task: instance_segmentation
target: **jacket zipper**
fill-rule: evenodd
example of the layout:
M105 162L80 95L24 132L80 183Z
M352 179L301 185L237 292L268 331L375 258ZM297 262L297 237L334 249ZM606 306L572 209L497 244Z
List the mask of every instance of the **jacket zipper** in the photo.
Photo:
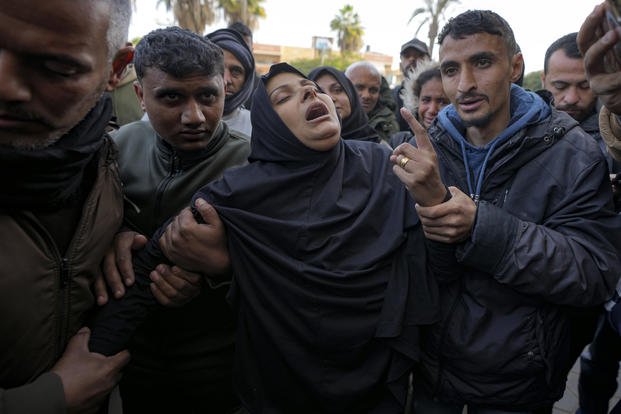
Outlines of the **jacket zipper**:
M69 325L68 317L70 306L70 294L69 294L71 286L70 269L68 257L62 257L59 261L59 272L60 276L59 285L59 313L58 336L58 346L59 352L64 348L67 341Z
M66 288L70 282L69 278L68 259L64 256L60 261L60 286L61 290Z
M178 156L175 154L173 154L171 160L171 167L168 176L164 178L158 187L156 197L154 209L154 219L160 216L162 200L167 188L176 176L180 170L179 165L180 164Z
M46 240L46 244L53 256L59 270L59 274L57 294L57 302L55 315L56 319L55 328L56 332L55 349L56 358L59 358L63 353L66 342L67 332L69 324L66 317L69 311L69 290L71 281L69 269L69 259L61 255L55 242L47 230L34 215L26 214L21 216L31 222L30 224L39 228L39 233Z

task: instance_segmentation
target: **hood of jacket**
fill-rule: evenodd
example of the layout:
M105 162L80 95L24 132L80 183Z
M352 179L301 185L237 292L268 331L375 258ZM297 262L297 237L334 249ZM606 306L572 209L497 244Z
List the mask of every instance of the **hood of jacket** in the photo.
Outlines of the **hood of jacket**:
M481 149L489 151L481 177L480 190L481 194L491 191L495 182L500 182L510 176L525 163L529 161L539 153L547 150L565 135L567 131L578 126L578 122L565 113L552 108L536 94L516 86L512 87L512 117L508 127L494 140ZM470 151L479 149L468 142L463 137L465 128L459 119L453 106L446 106L428 130L433 144L445 148L438 155L447 167L445 171L458 181L465 183L467 189L468 175L475 176L472 172L467 172L464 147Z

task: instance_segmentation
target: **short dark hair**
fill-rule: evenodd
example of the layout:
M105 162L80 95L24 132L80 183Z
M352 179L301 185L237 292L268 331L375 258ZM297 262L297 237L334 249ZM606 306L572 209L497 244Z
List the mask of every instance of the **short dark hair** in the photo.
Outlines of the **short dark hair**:
M507 21L496 13L489 10L469 10L455 17L451 18L443 28L438 37L438 42L441 46L447 35L454 39L462 39L467 36L482 33L486 33L499 36L503 39L510 58L519 52L519 50L512 30Z
M563 50L568 58L575 59L580 59L583 57L578 48L577 41L577 31L563 36L552 43L547 50L545 54L544 67L544 74L548 74L549 60L552 54L558 50Z
M231 23L228 27L228 28L237 32L241 35L250 37L251 39L253 38L253 34L249 27L243 23L238 21L237 21L233 23Z
M420 94L423 86L432 79L436 78L441 81L441 72L439 67L436 66L424 71L417 77L413 87L413 91L415 96L420 98Z
M176 27L169 27L152 31L142 38L135 49L134 64L138 80L142 79L147 68L156 68L176 78L182 78L192 75L204 75L209 77L224 74L224 62L222 50L210 40L190 31Z

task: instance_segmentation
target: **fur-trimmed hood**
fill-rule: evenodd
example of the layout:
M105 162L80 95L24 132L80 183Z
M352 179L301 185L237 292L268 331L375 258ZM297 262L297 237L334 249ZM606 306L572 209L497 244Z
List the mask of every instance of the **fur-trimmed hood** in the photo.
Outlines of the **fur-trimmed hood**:
M405 107L415 115L417 113L419 101L419 96L414 95L414 87L421 74L431 70L439 69L439 63L429 59L425 59L418 62L416 69L409 70L403 82L403 87L400 93L400 96L403 101Z

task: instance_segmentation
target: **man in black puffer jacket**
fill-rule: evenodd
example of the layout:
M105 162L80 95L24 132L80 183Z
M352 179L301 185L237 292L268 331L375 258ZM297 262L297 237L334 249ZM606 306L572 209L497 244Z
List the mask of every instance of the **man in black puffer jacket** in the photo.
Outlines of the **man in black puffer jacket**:
M606 162L596 143L566 114L551 108L537 95L512 84L521 75L522 59L507 21L491 11L468 11L450 20L439 36L443 88L451 101L426 134L409 113L403 112L415 131L418 148L403 143L393 154L394 170L413 193L434 260L436 276L443 285L441 290L442 318L427 334L420 369L415 373L416 389L414 408L417 413L461 413L464 406L477 413L533 413L546 408L562 396L571 361L572 321L584 308L603 304L613 293L620 271L621 221L614 212Z

